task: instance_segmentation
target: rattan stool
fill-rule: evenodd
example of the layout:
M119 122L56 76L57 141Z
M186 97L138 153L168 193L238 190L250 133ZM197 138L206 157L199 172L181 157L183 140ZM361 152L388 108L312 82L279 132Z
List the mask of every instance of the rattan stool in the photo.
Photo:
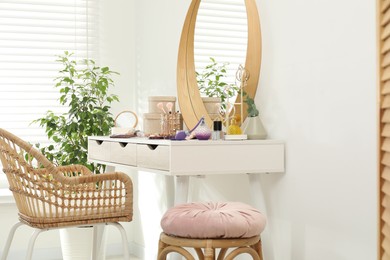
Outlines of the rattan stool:
M249 254L255 260L263 260L260 234L264 230L266 219L260 212L246 204L234 202L226 202L224 203L191 203L178 205L168 210L164 215L161 221L163 231L160 236L157 260L165 260L169 253L175 252L183 256L188 260L195 260L194 256L185 248L194 248L199 260L231 260L241 254ZM220 249L218 253L216 249Z

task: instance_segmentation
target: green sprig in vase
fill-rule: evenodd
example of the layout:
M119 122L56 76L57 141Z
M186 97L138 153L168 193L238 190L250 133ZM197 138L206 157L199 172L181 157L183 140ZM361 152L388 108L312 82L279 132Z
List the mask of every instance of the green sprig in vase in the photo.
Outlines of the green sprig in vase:
M250 140L264 139L267 137L267 133L259 116L259 112L255 105L254 100L247 95L245 101L247 103L248 107L247 112L248 112L248 116L244 125L245 125L243 131L247 136Z

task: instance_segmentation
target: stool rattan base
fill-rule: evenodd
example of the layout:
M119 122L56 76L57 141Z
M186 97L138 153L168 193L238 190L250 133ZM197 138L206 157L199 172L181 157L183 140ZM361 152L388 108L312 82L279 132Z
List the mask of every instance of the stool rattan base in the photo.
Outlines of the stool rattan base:
M185 248L194 248L199 260L232 260L237 256L244 253L251 255L254 260L263 260L262 254L261 237L257 236L249 238L216 239L195 239L170 236L164 233L161 233L159 242L158 255L158 260L166 260L168 253L175 252L183 256L188 260L196 260ZM220 249L217 257L216 255L216 249ZM229 249L233 250L227 254Z

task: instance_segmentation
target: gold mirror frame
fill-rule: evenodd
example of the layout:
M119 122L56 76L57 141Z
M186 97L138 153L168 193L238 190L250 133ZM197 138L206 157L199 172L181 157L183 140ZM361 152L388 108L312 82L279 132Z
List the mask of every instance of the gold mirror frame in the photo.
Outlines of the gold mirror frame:
M184 24L182 31L179 47L177 70L177 86L178 100L184 122L188 128L194 127L201 117L204 116L207 124L211 127L212 121L208 114L201 98L196 78L194 56L194 37L196 20L199 7L201 0L192 0ZM261 34L259 16L255 0L245 0L247 16L248 34L248 38L246 58L245 68L250 72L250 77L245 88L246 93L254 98L256 93L259 79L261 62ZM241 120L244 121L247 115L246 106L244 102L244 118ZM240 103L240 95L237 96L236 103ZM236 106L236 113L239 114L240 108Z

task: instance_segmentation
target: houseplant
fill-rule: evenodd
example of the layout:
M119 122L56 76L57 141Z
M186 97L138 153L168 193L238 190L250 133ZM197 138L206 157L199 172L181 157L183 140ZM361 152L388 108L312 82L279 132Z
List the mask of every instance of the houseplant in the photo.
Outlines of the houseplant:
M213 98L216 102L221 103L223 113L226 108L226 101L233 97L237 95L239 87L235 86L231 86L225 81L227 77L227 67L230 63L222 63L218 62L212 57L210 57L210 63L200 72L196 71L196 77L199 88L201 95L208 97L203 100L210 101L208 98ZM213 107L213 105L210 106Z
M113 86L113 81L112 76L119 73L110 70L108 67L100 67L92 60L84 60L78 61L72 58L72 54L66 51L62 55L58 56L57 60L63 67L55 81L55 86L60 92L59 104L68 110L65 113L58 115L49 110L44 117L36 119L33 123L37 123L44 128L49 140L55 143L45 147L39 147L42 153L50 160L57 165L82 164L89 168L92 172L99 173L104 171L104 166L87 162L87 156L88 136L95 135L109 135L112 127L114 124L114 119L109 110L112 102L119 101L118 96L108 93L109 88Z
M265 139L267 135L267 133L263 125L259 116L259 112L257 108L253 98L251 98L246 92L243 93L245 97L244 102L247 104L247 108L248 116L244 125L245 125L243 131L247 135L248 139Z
M92 60L84 60L78 61L72 58L72 54L66 51L63 55L58 56L57 60L63 67L59 72L58 76L55 80L55 87L60 91L59 103L67 111L59 115L49 110L44 116L32 122L37 123L44 128L48 138L54 143L45 147L39 147L39 144L36 145L47 158L57 165L81 164L89 168L93 173L100 173L105 170L105 166L87 162L88 136L97 135L109 135L112 127L114 124L114 119L109 110L112 102L119 101L118 96L108 93L109 88L114 86L112 76L119 73L112 71L107 67L100 67ZM64 259L89 259L90 257L92 243L91 244L92 228L84 228L82 229L64 229L60 230L62 249Z

